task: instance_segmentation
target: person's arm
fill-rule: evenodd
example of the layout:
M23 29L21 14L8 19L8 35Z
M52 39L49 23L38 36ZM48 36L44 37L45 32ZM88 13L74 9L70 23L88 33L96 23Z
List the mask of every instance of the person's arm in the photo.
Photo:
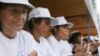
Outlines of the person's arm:
M29 33L25 31L22 31L22 33L24 37L26 42L25 41L26 47L26 52L28 56L38 56L37 53L37 49L38 51L37 47L36 42L33 36Z
M38 56L37 52L35 51L34 51L28 56Z

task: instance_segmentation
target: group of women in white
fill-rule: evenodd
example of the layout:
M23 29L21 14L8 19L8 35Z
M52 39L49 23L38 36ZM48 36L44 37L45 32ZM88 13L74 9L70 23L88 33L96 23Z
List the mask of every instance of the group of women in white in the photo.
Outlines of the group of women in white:
M54 17L51 16L49 10L46 8L38 7L34 9L29 13L28 24L27 22L29 29L29 33L30 31L37 43L35 44L39 47L37 47L38 51L37 52L39 56L67 56L72 55L72 48L71 48L69 43L66 41L68 40L66 40L69 34L69 30L67 29L72 28L73 24L69 22L67 22L65 18L63 16L54 18ZM48 32L52 32L52 35L48 36L47 35Z
M35 7L28 2L28 0L0 0L0 56L74 56L72 55L76 56L79 56L75 54L75 55L73 53L73 49L74 45L73 44L69 44L72 42L68 41L69 37L68 38L69 34L69 28L70 30L73 26L73 24L69 22L67 22L67 21L64 17L64 16L57 17L53 17L51 16L49 11L48 8L38 7L35 8ZM28 27L28 30L23 30L24 24L26 23ZM27 18L27 14L29 9L32 9L29 13ZM49 36L48 36L47 32L49 32L53 33Z

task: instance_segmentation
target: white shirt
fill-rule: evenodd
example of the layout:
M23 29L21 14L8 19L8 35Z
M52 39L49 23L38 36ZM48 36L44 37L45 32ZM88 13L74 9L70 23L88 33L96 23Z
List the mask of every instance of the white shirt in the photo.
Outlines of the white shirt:
M40 43L37 43L38 47L37 47L39 51L38 52L38 56L57 56L57 54L55 54L50 45L48 41L46 41L48 40L43 37L40 37Z
M23 30L18 32L17 33L14 39L10 39L5 36L0 32L0 56L28 56L30 53L31 55L31 53L34 49L35 51L36 43L34 39L31 34L30 34L27 32Z
M68 42L63 40L57 41L55 37L52 35L49 37L48 36L48 40L51 46L56 53L57 54L59 54L59 56L67 56L72 55L72 48Z
M100 56L100 45L98 47L98 56ZM100 37L98 37L98 42L100 43Z

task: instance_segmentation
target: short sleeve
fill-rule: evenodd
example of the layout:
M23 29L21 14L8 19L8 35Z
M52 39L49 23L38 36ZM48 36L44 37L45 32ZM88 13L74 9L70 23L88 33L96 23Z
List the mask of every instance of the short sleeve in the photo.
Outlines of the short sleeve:
M36 46L36 42L34 38L29 32L23 31L22 32L22 33L25 39L26 45L26 52L29 56L32 52L32 51L36 51L37 47Z
M27 51L28 55L32 53L32 51L36 50L37 49L36 46L36 42L32 35L29 34L28 36L27 45Z

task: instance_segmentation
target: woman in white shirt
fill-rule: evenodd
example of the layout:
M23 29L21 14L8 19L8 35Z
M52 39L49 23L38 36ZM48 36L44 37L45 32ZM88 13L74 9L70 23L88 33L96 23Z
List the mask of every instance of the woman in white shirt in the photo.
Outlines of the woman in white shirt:
M55 17L57 18L51 20L52 30L53 36L52 34L49 38L48 36L48 40L53 49L56 53L57 54L59 54L59 56L68 56L72 55L72 50L71 46L68 42L67 40L68 38L69 32L69 28L70 28L74 25L71 23L67 22L63 16L59 17Z
M34 37L37 42L38 51L37 49L38 56L58 56L56 55L55 54L52 49L50 45L45 37L47 36L47 34L50 30L50 19L52 19L52 18L48 9L46 8L38 7L34 9L29 13L29 19L28 23L29 29L31 33Z
M33 6L27 1L29 0L0 0L0 56L35 56L37 55L35 49L36 46L35 41L32 36L32 35L27 32L23 30L22 30L26 20L27 16L27 12L29 8L33 8Z

